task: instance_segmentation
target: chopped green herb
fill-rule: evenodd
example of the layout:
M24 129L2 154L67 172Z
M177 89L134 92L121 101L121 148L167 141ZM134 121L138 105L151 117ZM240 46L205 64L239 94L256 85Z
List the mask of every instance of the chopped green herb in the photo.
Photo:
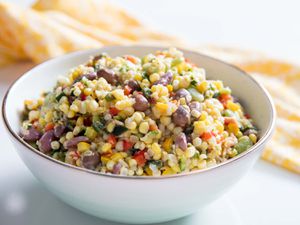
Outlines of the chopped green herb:
M150 89L146 87L147 88L143 88L142 91L145 97L148 98L150 97L152 93Z
M62 92L54 98L57 100L55 101L59 102L62 97L65 96L66 96L64 92Z
M157 166L159 168L163 166L163 164L161 160L150 160L146 162L149 164L153 164Z
M186 160L182 158L180 159L179 160L179 166L181 171L184 171L186 167Z
M100 118L99 116L93 116L92 123L92 127L98 132L100 132L103 128L104 130L105 124L104 118Z
M125 126L118 125L116 126L115 127L112 133L117 136L121 135L123 133L128 130Z
M193 80L192 79L191 84L192 86L196 86L197 85L197 81Z
M105 96L105 100L109 102L113 101L114 99L115 101L115 97L110 93L109 93Z
M218 98L220 96L220 92L215 92L213 96L213 98Z

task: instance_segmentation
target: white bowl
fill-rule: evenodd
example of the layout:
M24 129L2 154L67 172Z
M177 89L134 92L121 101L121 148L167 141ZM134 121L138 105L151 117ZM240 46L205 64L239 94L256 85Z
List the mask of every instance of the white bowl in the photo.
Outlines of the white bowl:
M9 89L4 99L2 108L4 121L12 142L23 161L39 181L48 189L65 202L89 214L109 220L126 223L153 223L171 220L188 215L207 205L217 199L236 183L251 168L263 149L266 143L270 138L274 128L275 114L274 106L270 97L266 90L251 77L237 68L215 59L190 51L183 51L186 57L199 66L205 68L209 79L220 79L233 90L233 94L239 98L247 111L252 117L259 130L260 139L253 147L236 157L214 167L185 174L181 174L162 177L128 177L117 175L102 174L63 163L45 155L33 148L21 139L18 135L20 128L20 115L23 108L23 103L25 99L37 98L44 90L50 90L55 84L58 76L66 74L69 69L86 61L90 55L95 55L105 51L113 56L128 54L142 56L160 49L156 47L130 46L128 47L108 47L100 49L77 52L53 59L37 66L20 77Z

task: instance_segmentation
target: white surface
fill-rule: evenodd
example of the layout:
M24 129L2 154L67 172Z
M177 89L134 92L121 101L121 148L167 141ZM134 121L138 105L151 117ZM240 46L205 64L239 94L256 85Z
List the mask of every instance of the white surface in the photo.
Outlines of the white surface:
M198 1L194 0L176 1L166 0L162 1L156 0L149 1L123 0L121 4L133 10L138 10L139 15L147 19L149 23L172 32L178 32L189 39L203 43L218 43L230 46L239 46L251 49L258 49L277 57L298 61L300 54L300 30L298 26L300 20L299 1L232 1ZM291 173L259 160L253 170L221 200L215 203L207 210L186 218L168 224L247 224L273 224L300 224L299 204L300 200L300 176ZM0 161L0 225L9 225L70 224L75 225L112 224L86 215L66 205L58 200L41 186L30 173L19 158L8 140L1 121L0 126L1 154ZM16 68L8 68L0 71L0 93L1 99L8 85L23 71L29 68L29 65L23 65ZM17 2L30 2L30 0L22 1L13 0Z

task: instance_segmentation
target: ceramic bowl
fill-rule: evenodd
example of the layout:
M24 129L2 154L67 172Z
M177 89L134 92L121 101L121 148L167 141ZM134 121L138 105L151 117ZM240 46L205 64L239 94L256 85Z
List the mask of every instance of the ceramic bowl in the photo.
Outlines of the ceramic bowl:
M236 67L204 55L189 51L183 51L186 57L199 66L205 68L208 79L218 79L223 80L225 84L232 88L234 95L238 97L248 113L252 116L259 131L260 139L253 147L234 158L216 166L206 169L183 174L160 177L128 177L117 175L102 174L63 163L45 155L33 148L21 139L18 135L20 128L20 120L24 99L38 98L41 92L49 90L54 86L59 75L64 75L71 68L85 62L90 56L105 52L113 56L128 54L142 56L160 49L156 47L135 46L119 47L115 46L100 49L77 52L53 59L37 66L20 77L9 89L4 99L2 108L5 125L15 148L23 161L33 174L46 188L68 204L89 214L109 220L120 222L141 224L168 221L188 215L204 207L221 196L246 174L259 156L265 145L270 138L274 127L275 113L274 106L270 97L266 90L250 76Z

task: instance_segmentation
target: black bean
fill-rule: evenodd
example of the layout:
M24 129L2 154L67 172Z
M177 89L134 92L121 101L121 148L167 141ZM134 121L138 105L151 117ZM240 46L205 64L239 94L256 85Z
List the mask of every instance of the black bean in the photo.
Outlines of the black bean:
M190 120L190 112L182 106L180 105L172 116L173 121L177 126L184 127L188 124L189 124Z
M187 139L185 134L183 133L178 134L175 138L175 145L181 149L184 150L188 149L187 148Z
M102 77L109 83L113 85L115 85L117 82L117 77L115 73L111 70L105 69L101 69L97 72L97 76L98 78Z
M64 125L56 125L54 128L54 136L57 138L61 137L61 136L64 132L66 128L66 126Z
M257 130L251 128L247 128L244 133L244 135L250 136L248 135L252 134L256 134L255 135L257 134Z
M133 106L135 110L144 112L145 111L149 108L149 103L147 99L142 95L140 94L136 94L135 97L135 104Z
M133 91L139 90L140 88L140 87L137 81L133 80L129 80L127 83L127 84L132 90Z
M122 164L120 163L118 163L114 165L112 173L115 174L119 174L122 167Z
M97 152L90 151L88 154L84 154L82 157L82 166L85 168L89 169L94 170L100 162L99 155Z
M155 82L154 81L154 85L160 84L165 86L171 83L173 76L174 75L170 72L165 73L163 76L161 76L160 80L159 80Z
M198 101L194 101L190 103L189 106L189 107L191 111L194 110L201 112L202 110L202 108L201 103L197 102Z
M50 130L43 134L43 135L39 140L38 145L41 152L46 153L50 152L52 148L51 147L51 143L54 139L55 138L54 135L54 131L52 130Z
M20 134L22 138L26 141L35 141L39 140L40 136L41 138L41 133L33 127L29 128L28 130L24 129L21 130L21 134Z
M90 139L85 136L77 136L79 137L75 137L65 142L64 145L65 148L68 149L72 147L76 147L79 142L88 142L89 140Z
M180 90L176 91L174 98L174 99L179 100L181 98L185 98L187 104L188 103L191 101L192 97L190 93L185 89L178 89Z

